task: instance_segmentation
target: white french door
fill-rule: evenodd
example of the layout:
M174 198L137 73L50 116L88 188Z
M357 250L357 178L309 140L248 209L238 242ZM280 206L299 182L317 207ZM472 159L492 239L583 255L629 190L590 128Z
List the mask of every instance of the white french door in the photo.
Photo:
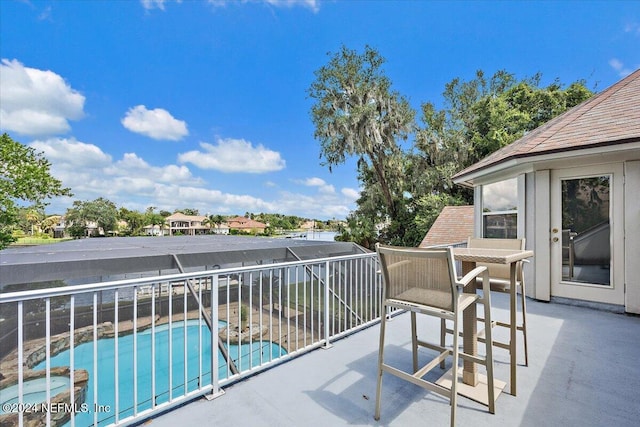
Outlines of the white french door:
M555 170L551 172L551 261L551 295L556 296L604 303L624 305L624 276L623 187L624 183L622 165L612 164L569 169Z

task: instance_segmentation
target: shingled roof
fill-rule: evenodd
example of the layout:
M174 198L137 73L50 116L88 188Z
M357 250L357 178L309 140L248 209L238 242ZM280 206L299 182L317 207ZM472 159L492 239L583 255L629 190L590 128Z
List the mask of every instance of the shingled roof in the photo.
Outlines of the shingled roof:
M469 167L457 173L453 178L454 182L459 183L466 181L472 174L511 160L532 157L544 154L640 142L640 68L609 88L553 119L509 145L495 152Z
M419 246L424 247L443 245L450 245L467 241L468 237L473 236L474 232L474 206L445 206L434 223L431 227Z

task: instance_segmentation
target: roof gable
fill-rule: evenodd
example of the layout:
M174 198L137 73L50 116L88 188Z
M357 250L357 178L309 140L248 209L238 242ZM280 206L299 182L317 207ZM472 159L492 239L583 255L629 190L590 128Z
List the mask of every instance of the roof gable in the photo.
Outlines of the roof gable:
M473 236L474 232L474 206L445 206L431 227L419 246L426 247L440 245L448 245L467 241L468 237Z
M558 116L512 143L493 153L452 177L456 183L463 182L468 175L512 159L529 157L556 152L567 151L606 146L640 141L640 69L639 69L602 92Z
M208 216L192 215L187 215L180 212L176 212L166 218L167 221L199 221L201 222L208 218L206 217Z

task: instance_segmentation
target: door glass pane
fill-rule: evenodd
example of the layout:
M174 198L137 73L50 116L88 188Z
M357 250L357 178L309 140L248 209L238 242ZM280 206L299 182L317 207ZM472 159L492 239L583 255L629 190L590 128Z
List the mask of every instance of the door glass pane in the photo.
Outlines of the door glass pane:
M610 257L611 253L610 238L610 175L575 179L567 179L562 181L562 279L566 281L604 285L610 285Z

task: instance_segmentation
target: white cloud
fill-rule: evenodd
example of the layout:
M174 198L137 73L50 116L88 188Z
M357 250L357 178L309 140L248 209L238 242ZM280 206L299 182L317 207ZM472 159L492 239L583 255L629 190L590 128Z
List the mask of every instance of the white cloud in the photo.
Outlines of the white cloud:
M309 186L322 186L326 185L326 183L323 179L315 177L312 177L302 181L303 184Z
M157 9L164 10L165 8L165 4L170 0L140 0L141 3L144 8L144 9L149 10L157 8ZM178 3L182 3L182 0L174 0Z
M45 20L51 20L52 16L52 7L50 6L46 6L38 16L38 20L44 21Z
M625 33L631 33L632 35L636 35L640 36L640 23L634 22L632 22L625 25L624 30Z
M273 151L266 148L260 144L254 147L251 142L241 139L234 139L230 138L224 139L219 138L216 145L203 142L199 143L202 151L193 150L185 153L179 154L178 159L181 163L191 163L202 169L210 169L227 172L264 173L285 169L286 163L281 157L279 152Z
M299 6L306 7L310 9L316 13L319 9L319 4L320 6L319 0L263 0L269 4L278 7L290 7Z
M317 187L319 192L327 194L335 194L335 187L332 185L326 183L322 178L312 177L305 180L299 181L295 181L307 186L313 187Z
M128 110L121 122L124 127L132 132L141 134L157 140L168 140L177 141L189 134L185 121L175 119L168 111L160 108L149 110L143 105L138 105Z
M306 195L297 193L283 192L278 196L277 207L277 212L281 213L283 212L304 217L315 218L345 218L353 208L350 208L351 202L334 194Z
M513 210L517 205L517 178L512 178L483 186L483 208L494 212L498 211Z
M341 191L342 194L353 202L355 202L360 196L360 192L357 190L349 188L343 188Z
M86 98L67 84L61 76L51 71L45 71L33 68L25 67L19 61L2 59L0 70L0 123L4 131L14 131L23 135L36 136L47 136L68 133L70 129L69 120L78 120L84 116L83 106Z
M609 64L614 70L618 72L619 76L623 77L629 75L634 70L632 70L624 65L621 61L616 58L613 58L609 60Z
M305 7L312 10L314 12L318 12L320 8L320 0L242 0L242 3L264 3L276 7L287 7L289 8L298 6ZM234 4L239 2L236 0L208 0L208 2L215 7L223 7L229 4ZM141 0L144 2L153 0ZM155 0L161 2L162 0Z
M93 144L80 142L74 139L54 138L46 140L36 140L28 145L43 153L50 162L52 175L62 181L64 185L71 188L74 195L73 199L88 200L102 196L113 199L118 204L125 203L133 198L153 196L157 191L158 185L165 183L173 185L177 188L181 185L198 186L204 183L202 179L193 177L187 166L178 165L152 166L134 153L126 153L121 160L113 162L112 157ZM66 203L63 211L71 205L70 199L62 199L60 203Z
M44 153L44 157L54 164L62 164L69 167L71 171L84 168L92 169L104 167L111 163L111 156L105 153L96 145L80 142L74 139L56 138L32 141L29 145L38 151Z
M225 192L223 188L214 188L201 177L194 176L186 165L152 165L135 153L126 153L119 159L114 159L94 144L63 138L51 138L33 141L29 145L44 154L51 164L51 173L75 194L72 198L64 197L54 199L46 212L63 214L74 200L93 200L99 197L104 197L114 202L117 206L143 211L150 206L172 211L178 208L191 207L197 209L202 213L241 214L248 211L253 212L283 213L312 218L345 218L353 207L353 196L358 192L346 189L336 192L330 184L317 177L310 178L297 182L311 188L311 193L278 191L279 185L271 181L264 183L269 189L256 189L258 195ZM246 148L246 143L239 146ZM257 150L249 145L250 150Z
M122 159L104 169L105 174L112 176L119 176L123 177L136 176L143 177L152 182L181 183L193 183L202 184L203 180L194 178L189 170L186 166L170 165L159 167L149 165L146 161L139 157L134 153L125 153Z

